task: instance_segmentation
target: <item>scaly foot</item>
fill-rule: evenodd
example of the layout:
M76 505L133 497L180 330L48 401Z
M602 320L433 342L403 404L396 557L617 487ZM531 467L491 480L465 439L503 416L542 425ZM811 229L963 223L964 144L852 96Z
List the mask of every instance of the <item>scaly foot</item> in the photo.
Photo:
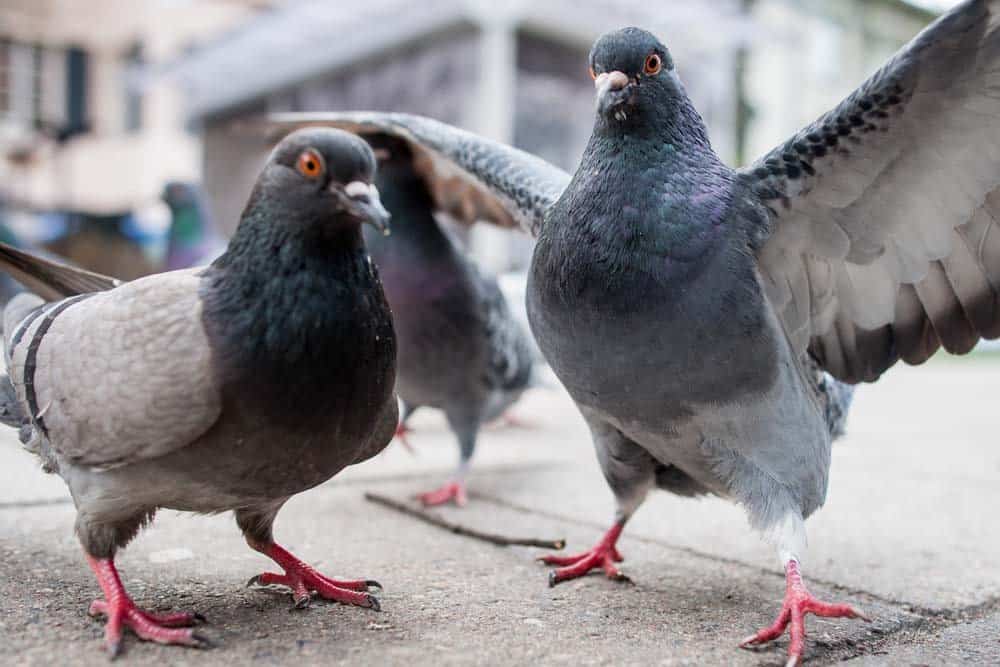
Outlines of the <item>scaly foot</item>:
M616 544L623 528L623 523L616 523L612 527L592 549L586 552L569 556L550 555L539 558L541 562L551 565L562 566L549 573L549 585L554 586L558 583L583 576L594 569L602 568L609 579L628 582L629 578L618 570L614 563L622 562L623 558L617 549Z
M373 580L339 580L327 577L297 558L282 547L274 543L258 544L248 541L251 547L271 558L285 570L284 574L265 572L250 579L247 586L276 584L289 587L292 591L295 607L301 609L309 606L314 594L321 598L380 611L379 600L368 592L370 588L382 588L380 584Z
M434 506L441 505L451 502L460 507L467 505L467 495L464 481L453 481L445 484L439 488L432 491L420 494L416 497L421 501L424 506Z
M796 667L801 661L804 648L805 632L805 615L809 613L824 617L860 618L866 621L871 620L852 606L845 604L832 604L820 601L811 595L805 586L800 575L798 563L791 559L786 566L786 592L782 608L775 622L770 626L743 640L739 645L742 649L768 642L780 637L790 625L787 667Z
M204 648L211 646L209 640L188 627L205 620L200 614L183 612L162 614L149 612L139 609L125 591L112 559L97 559L87 555L88 562L98 581L106 598L92 601L88 613L92 616L105 615L108 619L105 626L105 643L109 654L113 659L121 653L123 627L129 627L140 639L163 644L173 644Z

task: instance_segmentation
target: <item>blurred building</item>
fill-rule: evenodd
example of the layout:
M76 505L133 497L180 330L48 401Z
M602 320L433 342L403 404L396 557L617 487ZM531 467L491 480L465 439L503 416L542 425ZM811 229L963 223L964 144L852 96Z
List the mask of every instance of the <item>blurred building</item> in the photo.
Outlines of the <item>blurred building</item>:
M738 99L736 154L729 156L736 164L751 161L838 103L934 18L927 1L911 2L900 0L742 0L753 23L745 54L737 62Z
M169 214L158 199L166 181L199 181L201 144L198 134L189 130L179 90L157 74L163 63L172 61L194 42L212 37L251 16L264 3L245 0L186 2L179 0L4 0L0 5L0 219L27 241L45 243L52 249L72 255L78 262L127 278L153 269L142 246L158 239Z
M733 163L761 153L836 102L933 17L930 13L900 0L711 0L653 5L639 0L599 0L495 3L469 0L426 0L417 12L405 0L369 0L361 4L303 0L277 6L215 42L185 56L174 73L185 88L189 114L202 125L205 142L204 176L216 219L233 224L266 151L245 144L252 141L230 132L235 121L265 112L370 109L425 114L519 146L568 169L576 165L592 126L593 88L586 71L589 46L604 30L625 25L641 25L661 36L671 48L680 74L710 128L715 149ZM530 241L487 229L476 229L471 242L477 255L496 270L518 267L527 259Z
M225 231L231 231L268 147L232 131L234 122L267 111L369 109L423 113L520 146L568 169L576 164L591 128L594 95L585 60L593 39L605 30L631 24L650 28L670 46L682 78L709 125L715 147L730 163L749 161L834 104L932 18L931 13L902 0L710 0L664 3L629 0L566 0L491 2L487 0L339 0L89 0L4 0L0 12L0 196L10 210L75 211L111 219L151 206L167 181L203 181L210 194L208 209ZM494 269L517 268L527 257L531 241L484 228L473 233L472 246ZM35 217L37 225L49 224L52 218Z

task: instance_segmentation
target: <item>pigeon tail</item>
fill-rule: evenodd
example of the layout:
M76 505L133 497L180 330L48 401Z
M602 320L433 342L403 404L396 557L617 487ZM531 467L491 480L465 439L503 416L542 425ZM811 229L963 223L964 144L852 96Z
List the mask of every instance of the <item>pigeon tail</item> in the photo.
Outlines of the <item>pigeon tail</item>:
M828 373L824 373L820 391L826 397L825 406L825 418L832 437L837 438L845 434L846 429L847 415L852 403L855 390L855 386L837 380Z
M7 374L0 375L0 423L16 428L20 428L27 420L27 417L23 411L17 398L15 390L10 378Z

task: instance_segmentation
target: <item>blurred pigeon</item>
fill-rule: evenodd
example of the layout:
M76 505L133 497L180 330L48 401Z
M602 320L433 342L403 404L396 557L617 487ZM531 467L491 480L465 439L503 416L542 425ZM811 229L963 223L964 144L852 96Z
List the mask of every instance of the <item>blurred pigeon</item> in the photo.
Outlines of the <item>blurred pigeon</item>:
M379 271L392 312L398 339L398 364L396 390L404 405L398 435L405 437L405 419L423 405L443 410L460 446L459 466L452 479L440 488L418 496L426 506L454 502L460 506L466 503L465 479L481 424L499 417L526 390L532 375L532 352L527 333L512 316L495 279L482 273L445 234L432 214L435 207L425 183L412 164L412 156L404 141L394 140L375 147L387 156L380 162L376 182L384 202L393 217L393 233L389 238L366 229L366 243Z
M409 142L441 207L507 226L519 225L538 234L526 291L530 321L539 346L590 425L598 457L618 505L614 525L592 550L571 558L550 558L553 584L598 568L619 579L617 541L625 523L653 487L685 495L715 494L743 504L753 526L774 539L786 574L786 599L774 624L744 640L744 647L776 639L790 624L789 664L799 663L804 649L804 614L855 617L858 610L813 599L803 583L799 563L805 548L804 519L821 506L826 496L832 436L840 430L850 395L840 383L872 382L899 360L919 365L941 347L953 353L966 353L981 339L1000 335L1000 0L967 0L937 19L842 103L747 169L731 170L712 151L704 124L690 102L666 48L652 35L632 27L599 38L589 56L598 98L593 133L573 179L535 158L444 124L412 116L372 113L276 116L272 125L284 129L305 123L339 126L362 134L395 135Z
M229 249L208 268L163 273L124 283L0 246L0 265L37 293L16 296L3 312L6 354L25 444L67 482L77 508L76 532L105 596L91 604L90 613L108 615L104 638L112 655L120 651L122 626L129 626L141 639L201 647L205 639L189 627L199 616L188 613L150 613L137 608L119 581L113 558L161 508L207 513L231 510L250 547L272 558L285 572L261 574L250 582L290 586L297 607L307 605L313 593L327 599L378 609L378 601L367 592L373 581L327 579L273 541L272 525L278 510L292 496L327 480L344 467L368 459L389 444L398 417L394 393L395 339L389 309L359 229L362 222L382 227L388 218L371 184L375 165L371 149L355 136L326 128L293 133L274 149L252 193Z
M215 233L208 217L208 210L202 191L196 184L177 181L171 181L165 185L161 197L170 209L171 220L168 232L166 256L166 271L209 263L225 250L225 241Z

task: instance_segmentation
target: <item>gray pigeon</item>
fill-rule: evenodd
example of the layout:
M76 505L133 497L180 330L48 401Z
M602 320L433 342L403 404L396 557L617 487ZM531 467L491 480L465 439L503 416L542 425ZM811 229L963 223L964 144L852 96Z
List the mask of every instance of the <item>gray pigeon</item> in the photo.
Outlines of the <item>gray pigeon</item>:
M367 230L366 243L379 271L392 312L398 339L398 363L396 389L403 405L399 434L405 436L405 419L423 405L443 410L460 446L459 466L452 479L441 487L418 496L426 506L453 502L460 506L467 502L465 480L481 424L496 418L519 398L532 378L532 350L528 334L513 317L495 279L480 272L444 232L433 215L434 203L424 180L414 167L410 150L404 141L388 140L375 146L386 157L380 161L376 182L383 201L393 217L393 234L389 237Z
M272 125L286 130L301 123L328 124L368 135L395 135L409 142L441 207L506 226L518 225L538 235L526 294L531 325L540 348L586 419L617 507L613 527L592 550L574 557L553 559L552 585L598 568L619 579L617 542L626 522L653 487L684 495L716 494L744 505L752 525L774 541L786 573L786 597L775 624L743 640L744 646L768 642L790 628L789 664L798 664L804 651L804 615L861 617L851 606L821 603L808 593L799 570L805 547L804 519L820 507L826 496L832 436L840 430L849 395L840 383L872 382L899 360L919 365L941 347L953 353L967 353L979 339L1000 337L1000 48L1000 0L967 0L929 26L841 104L748 168L733 171L717 157L664 47L652 34L631 27L600 37L589 56L598 99L592 138L573 177L516 150L425 118L366 113L274 117Z
M308 604L313 592L326 599L378 609L378 601L367 592L373 581L328 579L278 545L271 536L274 517L289 497L326 481L344 467L370 458L389 444L398 418L394 393L395 339L389 308L363 242L361 223L383 227L388 218L372 186L375 164L371 149L354 135L330 129L314 129L290 134L272 153L252 193L229 249L207 268L168 272L125 283L0 246L0 266L37 293L16 296L3 311L7 372L3 419L19 425L26 446L67 483L77 508L76 533L105 597L92 603L89 613L106 615L105 641L112 657L120 651L123 625L132 629L142 640L201 647L206 640L189 627L199 616L189 613L153 614L135 606L118 577L113 558L161 508L207 513L231 510L250 547L272 558L284 572L259 574L251 582L290 586L297 608ZM13 390L17 420L10 417Z

